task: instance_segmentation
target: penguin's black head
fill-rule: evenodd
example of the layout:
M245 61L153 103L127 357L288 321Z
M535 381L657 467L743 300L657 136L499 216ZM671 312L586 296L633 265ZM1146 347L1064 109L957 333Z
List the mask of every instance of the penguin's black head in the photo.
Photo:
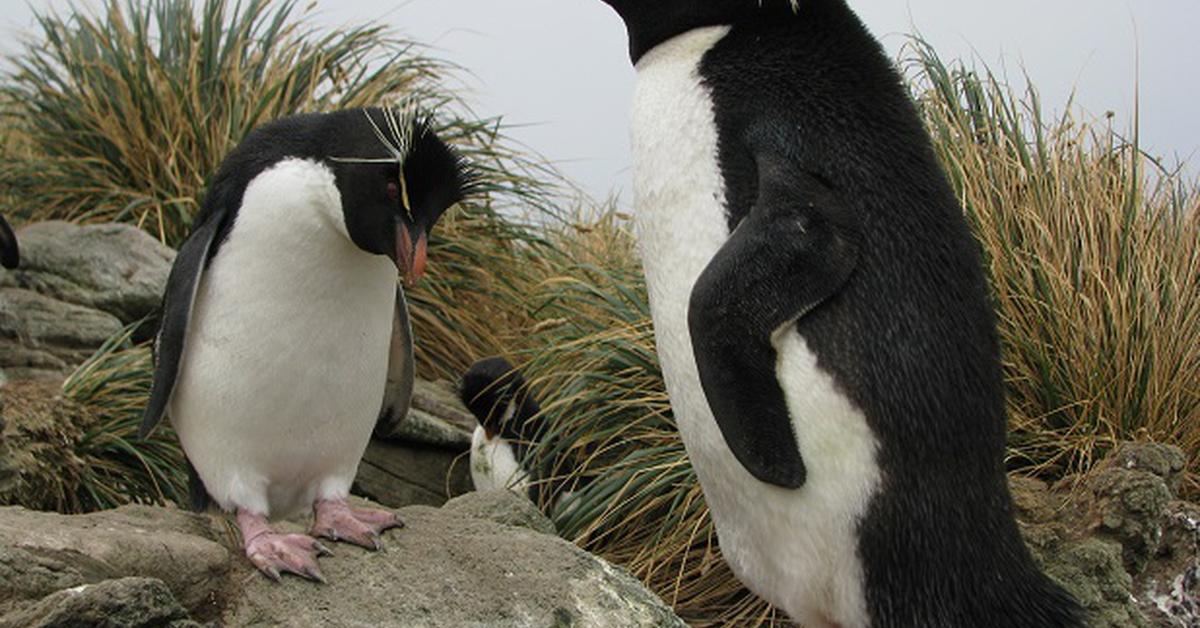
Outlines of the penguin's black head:
M15 269L19 264L19 251L17 241L15 234L3 216L0 216L0 266L10 269Z
M659 44L695 28L733 24L744 17L753 15L786 18L793 15L798 6L818 0L602 0L616 11L625 23L628 31L631 60L636 64L645 53Z
M473 186L473 176L463 159L433 131L431 120L411 110L373 108L340 112L329 129L329 161L337 179L347 231L354 243L364 250L390 257L411 286L424 273L428 234L446 210L464 199Z
M507 439L515 441L530 441L535 437L530 420L541 410L530 394L524 378L508 361L500 357L493 357L477 361L463 376L460 387L460 397L490 438L500 435Z

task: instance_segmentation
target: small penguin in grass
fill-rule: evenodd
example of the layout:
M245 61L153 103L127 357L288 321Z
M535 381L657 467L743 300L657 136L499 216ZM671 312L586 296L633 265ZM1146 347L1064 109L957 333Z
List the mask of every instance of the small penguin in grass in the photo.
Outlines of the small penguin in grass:
M346 500L361 457L377 424L390 425L406 416L413 383L413 349L408 313L398 273L413 285L424 272L428 233L442 214L466 196L473 180L463 160L432 131L431 120L406 105L295 116L272 122L252 132L225 160L213 180L191 233L182 246L169 277L157 343L153 387L140 432L144 436L168 414L189 462L194 507L203 508L209 500L236 516L249 560L272 580L287 572L322 582L316 556L329 551L313 537L341 540L376 550L382 531L403 525L392 512L351 507ZM282 535L270 528L269 519L294 517L311 509L314 518L309 534Z
M20 259L18 243L14 232L9 224L1 214L0 216L0 266L9 269L14 269L18 267Z
M522 375L505 358L493 357L478 361L463 375L460 387L460 397L479 423L474 432L470 454L470 472L476 490L510 489L528 495L537 502L538 475L527 468L529 451L541 438L543 432L539 406Z
M889 58L843 0L605 0L624 20L637 73L633 111L636 225L665 382L688 455L701 482L725 558L747 586L809 628L1046 628L1083 626L1079 604L1037 569L1017 530L1004 469L1006 414L996 322L978 248L904 84Z

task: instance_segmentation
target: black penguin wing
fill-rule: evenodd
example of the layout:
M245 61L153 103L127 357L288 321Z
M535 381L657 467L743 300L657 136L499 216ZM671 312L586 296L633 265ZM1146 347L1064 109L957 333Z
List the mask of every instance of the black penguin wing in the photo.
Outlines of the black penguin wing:
M199 284L224 219L223 211L212 214L192 232L180 248L167 282L159 331L156 339L154 373L150 397L138 432L139 438L144 438L161 422L172 394L182 361L187 330Z
M3 216L0 216L0 266L10 269L16 268L19 263L19 251L16 237L14 232Z
M387 377L383 402L375 430L376 436L385 437L393 433L406 416L410 405L414 383L415 364L411 325L403 289L398 284L396 295Z
M787 158L785 150L752 149L758 171L758 195L753 207L704 270L692 291L689 306L689 327L703 391L727 445L745 469L760 481L786 488L800 488L806 480L806 470L776 370L777 358L772 338L836 294L856 268L861 230L856 216L817 178Z

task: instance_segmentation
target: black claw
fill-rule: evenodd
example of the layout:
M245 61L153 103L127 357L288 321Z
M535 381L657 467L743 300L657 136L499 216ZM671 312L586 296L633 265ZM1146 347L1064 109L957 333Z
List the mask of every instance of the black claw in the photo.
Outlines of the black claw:
M278 569L272 566L267 566L259 570L264 573L264 575L274 582L277 583L281 582L281 575Z
M312 581L322 584L328 583L322 573L318 570L310 567L304 569L303 576Z

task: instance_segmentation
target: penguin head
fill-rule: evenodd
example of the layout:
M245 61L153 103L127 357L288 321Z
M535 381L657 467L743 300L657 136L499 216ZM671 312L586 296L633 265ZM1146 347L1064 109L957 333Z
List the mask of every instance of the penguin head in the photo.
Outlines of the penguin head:
M16 237L14 232L3 216L0 216L0 266L10 269L15 269L19 263L19 251Z
M602 0L616 11L625 23L629 37L630 57L635 64L647 52L659 44L690 30L707 26L730 25L747 16L754 15L792 15L802 4L816 0Z
M463 375L459 390L461 399L477 420L489 439L499 436L507 440L530 442L534 437L531 420L540 410L530 394L524 378L508 361L500 357L492 357L477 362Z
M367 252L389 256L410 286L420 279L425 268L428 237L435 224L448 209L465 198L474 184L474 178L465 161L434 132L431 119L410 108L399 109L364 108L331 129L329 162L335 173L347 233L355 244Z

